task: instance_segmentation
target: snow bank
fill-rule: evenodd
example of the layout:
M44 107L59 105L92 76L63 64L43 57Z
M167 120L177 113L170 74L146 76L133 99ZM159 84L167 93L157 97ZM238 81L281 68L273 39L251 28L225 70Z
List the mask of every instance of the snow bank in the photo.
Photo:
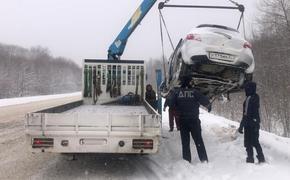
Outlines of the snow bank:
M143 156L124 156L120 158L115 158L111 155L101 155L95 156L91 154L78 156L78 161L53 160L51 164L34 175L31 179L143 179L190 180L194 179L199 180L271 180L275 179L280 180L290 180L290 139L281 137L262 131L260 135L261 144L266 158L267 163L261 164L254 164L249 164L245 163L246 153L243 143L243 136L235 132L239 124L224 118L205 112L207 111L201 110L200 118L201 120L203 137L209 160L209 163L200 164L196 151L195 146L191 138L191 145L192 163L182 160L180 134L175 128L173 132L168 132L169 128L168 117L168 112L163 112L163 116L162 125L163 125L160 149L158 154Z
M270 148L278 153L279 153L288 157L289 159L290 157L290 138L286 138L261 130L260 131L260 140L262 144L268 148ZM206 124L215 124L219 127L230 127L234 129L235 130L239 127L239 123L237 122L232 121L222 117L210 114L203 110L201 110L201 117L209 120L204 122ZM232 134L234 136L242 136L244 135L234 134L233 134L237 132L232 132ZM236 137L232 137L235 138L237 138Z
M167 171L166 179L178 179L183 180L187 179L210 180L250 180L254 179L273 180L273 179L286 180L290 179L290 139L277 136L273 134L261 131L260 136L260 140L266 159L267 163L263 164L257 164L257 158L256 160L256 164L248 164L245 162L246 158L246 152L243 143L243 135L236 133L239 123L208 113L201 109L200 117L202 125L202 132L204 141L209 159L209 163L203 164L199 161L194 143L191 138L192 164L182 160L180 135L176 130L172 133L169 133L168 112L163 112L163 139L160 151L160 154L153 158L155 162L157 162L163 167L163 171ZM160 175L160 179L165 179L164 175Z

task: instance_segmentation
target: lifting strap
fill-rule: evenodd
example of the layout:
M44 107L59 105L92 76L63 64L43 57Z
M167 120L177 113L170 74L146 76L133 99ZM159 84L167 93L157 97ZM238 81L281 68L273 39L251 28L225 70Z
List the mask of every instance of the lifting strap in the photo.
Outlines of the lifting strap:
M161 14L159 14L160 27L161 41L162 55L163 68L164 76L164 81L167 82L166 71L165 63L165 59L164 44L163 30L162 25Z
M230 2L234 4L236 6L213 6L195 5L183 5L165 4L169 1L161 2L160 2L158 7L159 9L159 11L165 7L176 8L191 8L208 9L223 9L234 10L238 10L242 13L241 14L238 25L237 29L239 29L241 23L244 17L244 15L245 7L243 5L236 2L232 0L227 0Z
M227 0L229 1L238 7L240 12L241 12L241 14L237 29L241 28L240 27L241 22L243 26L243 28L244 38L247 39L246 35L246 31L245 28L246 30L245 23L245 18L244 14L245 8L243 5L241 5L237 2L233 0Z
M174 46L172 40L172 39L168 30L166 23L162 14L161 10L159 8L159 14L160 28L161 42L162 52L163 68L164 78L165 82L167 81L166 70L166 64L165 66L166 62L165 58L164 43L163 27L163 25L165 29L171 46L174 52Z
M160 21L161 35L163 36L162 28L162 24L163 24L167 33L168 38L172 48L174 51L174 47L173 42L167 27L166 23L164 19L164 17L160 9L159 11L160 17Z

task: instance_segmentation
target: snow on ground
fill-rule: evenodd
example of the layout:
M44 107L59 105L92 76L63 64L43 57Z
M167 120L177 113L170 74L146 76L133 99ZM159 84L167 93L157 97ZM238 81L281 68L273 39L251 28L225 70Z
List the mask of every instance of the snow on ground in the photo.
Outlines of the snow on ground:
M290 179L290 139L281 137L265 132L261 131L260 140L266 159L267 163L263 164L249 164L245 163L246 156L246 152L243 146L243 136L235 132L239 124L237 123L212 114L210 114L203 110L202 109L200 117L202 124L202 132L204 141L209 159L209 163L201 164L197 156L193 140L191 139L192 164L190 164L185 161L181 160L181 147L180 136L178 132L168 133L170 132L165 131L169 129L168 117L167 112L163 114L163 118L164 136L166 137L163 141L161 146L160 153L155 161L163 165L168 172L172 172L173 176L167 178L174 179L183 179L228 180L261 179L265 180L280 179Z
M203 137L209 159L209 163L200 163L196 151L193 141L191 140L192 163L182 160L180 136L178 131L169 132L168 112L163 113L163 124L161 143L159 153L152 155L128 155L79 154L76 161L68 161L63 159L62 155L41 153L42 154L32 154L22 148L25 146L24 137L24 129L20 122L20 130L12 124L11 127L3 129L4 132L11 128L16 129L10 135L0 136L1 139L8 140L0 146L0 179L103 179L154 179L190 180L194 179L199 180L258 180L256 179L270 180L274 179L281 180L290 180L290 139L277 136L273 134L261 131L260 136L260 140L266 159L267 163L263 164L245 164L246 152L243 146L243 136L236 133L238 123L226 119L206 112L201 110L200 118L201 120ZM31 102L31 99L37 101L65 96L66 97L71 95L54 95L43 97L32 97L25 101L19 98L10 101L0 100L0 106L9 105L22 103Z
M81 92L74 92L76 93L60 94L52 95L36 96L28 97L14 98L0 99L0 107L14 105L24 104L32 102L47 100L62 98L67 97L73 97L79 95L81 95Z

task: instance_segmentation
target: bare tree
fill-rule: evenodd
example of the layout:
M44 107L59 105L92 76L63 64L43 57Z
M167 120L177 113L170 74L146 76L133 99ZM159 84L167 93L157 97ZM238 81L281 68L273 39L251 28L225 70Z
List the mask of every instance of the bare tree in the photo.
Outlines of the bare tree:
M276 133L276 134L288 137L290 136L290 126L289 128L290 120L290 105L289 107L290 99L290 70L290 28L289 24L290 10L290 0L260 0L260 6L261 16L257 20L257 27L253 32L253 37L252 41L254 54L256 63L256 68L254 78L258 85L258 92L261 98L261 114L262 128L268 131ZM225 105L217 104L223 108L220 113L235 120L237 116L232 114L232 112L236 112L236 114L241 114L241 107L242 99L235 95L230 103ZM240 108L238 111L237 106Z
M26 96L61 93L71 92L80 90L81 86L81 71L80 67L71 61L65 58L55 58L51 56L49 50L40 46L34 47L29 50L16 46L6 45L0 44L0 98L19 97Z

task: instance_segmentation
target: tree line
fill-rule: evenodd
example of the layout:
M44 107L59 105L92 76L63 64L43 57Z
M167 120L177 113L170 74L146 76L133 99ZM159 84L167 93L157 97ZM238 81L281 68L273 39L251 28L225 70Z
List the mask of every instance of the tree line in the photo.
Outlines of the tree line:
M261 0L259 6L259 10L261 15L253 26L253 37L252 39L253 51L255 59L256 68L254 74L254 79L257 83L257 89L261 99L261 125L264 130L286 137L290 137L290 0ZM244 94L236 94L232 95L231 102L227 103L216 103L216 112L233 120L240 121L242 116L242 103L244 99Z
M39 46L28 49L17 46L11 45L0 44L0 99L5 98L18 97L64 93L79 91L81 88L81 68L76 64L70 60L62 57L53 57L50 53L48 49Z

